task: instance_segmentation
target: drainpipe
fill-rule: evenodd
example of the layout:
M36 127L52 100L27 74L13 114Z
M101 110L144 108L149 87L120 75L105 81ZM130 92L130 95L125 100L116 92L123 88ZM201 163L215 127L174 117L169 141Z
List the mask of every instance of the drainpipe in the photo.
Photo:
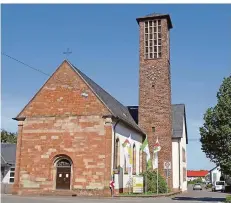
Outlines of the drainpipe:
M116 168L115 157L115 150L116 136L116 130L115 132L116 127L120 120L117 116L116 121L116 122L113 128L114 143L113 150L114 152L113 157L114 155L113 160L113 181L115 181L115 177L114 170Z
M179 162L179 191L181 188L181 162L180 149L180 140L178 140L178 148Z

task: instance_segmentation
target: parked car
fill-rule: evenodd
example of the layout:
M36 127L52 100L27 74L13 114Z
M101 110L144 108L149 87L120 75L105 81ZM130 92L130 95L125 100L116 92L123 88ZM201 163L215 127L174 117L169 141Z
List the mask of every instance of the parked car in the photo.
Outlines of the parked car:
M220 191L224 192L225 190L225 181L215 181L212 187L212 191L215 192L216 191Z
M196 183L193 187L193 190L202 190L202 187L200 183Z

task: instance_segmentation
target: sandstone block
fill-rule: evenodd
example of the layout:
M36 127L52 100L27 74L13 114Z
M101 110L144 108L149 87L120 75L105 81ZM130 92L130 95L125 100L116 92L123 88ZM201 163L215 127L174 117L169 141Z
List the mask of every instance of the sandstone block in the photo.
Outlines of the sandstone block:
M76 177L75 182L86 182L86 179L81 178L77 178Z
M22 182L23 188L39 188L40 186L40 184L27 180L23 180Z
M45 140L46 138L46 136L41 136L40 139Z
M49 155L45 154L46 155L41 155L41 158L48 159L49 157Z
M74 189L83 189L83 186L81 185L74 185Z
M34 180L40 182L46 181L46 178L39 178L39 177Z

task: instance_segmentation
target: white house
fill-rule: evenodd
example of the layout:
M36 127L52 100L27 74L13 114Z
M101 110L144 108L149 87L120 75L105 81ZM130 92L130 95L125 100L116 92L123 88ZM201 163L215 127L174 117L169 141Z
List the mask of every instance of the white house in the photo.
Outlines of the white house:
M1 182L4 183L8 183L10 184L14 183L14 178L15 164L16 148L16 144L1 143Z
M216 181L220 181L222 177L223 177L227 185L231 185L231 177L227 176L229 175L222 174L221 169L219 166L217 166L215 167L209 171L210 177L210 182L213 183Z
M208 170L188 170L187 173L187 181L191 181L199 179L203 180L201 181L203 182L207 181L207 179L209 172Z
M16 149L16 144L1 143L1 193L11 193L11 189L14 182L15 168Z
M174 189L178 189L182 191L186 191L187 189L187 159L186 157L187 153L187 149L186 145L188 144L187 127L186 121L185 106L184 104L178 104L176 105L172 105L172 119L173 125L172 146L172 155L173 175L173 187Z
M215 167L209 171L210 175L211 184L212 183L214 183L216 181L220 181L221 175L220 167L218 166Z

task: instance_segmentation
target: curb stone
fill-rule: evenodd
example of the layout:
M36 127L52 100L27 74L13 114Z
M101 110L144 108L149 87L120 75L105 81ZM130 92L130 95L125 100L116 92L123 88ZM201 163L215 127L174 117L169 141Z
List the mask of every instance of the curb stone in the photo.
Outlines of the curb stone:
M168 197L180 194L183 192L180 191L178 192L174 192L166 194L161 194L157 195L153 194L155 195L117 195L113 196L116 198L120 197L119 198L127 197L126 198L128 197L133 198L153 198L164 197Z

